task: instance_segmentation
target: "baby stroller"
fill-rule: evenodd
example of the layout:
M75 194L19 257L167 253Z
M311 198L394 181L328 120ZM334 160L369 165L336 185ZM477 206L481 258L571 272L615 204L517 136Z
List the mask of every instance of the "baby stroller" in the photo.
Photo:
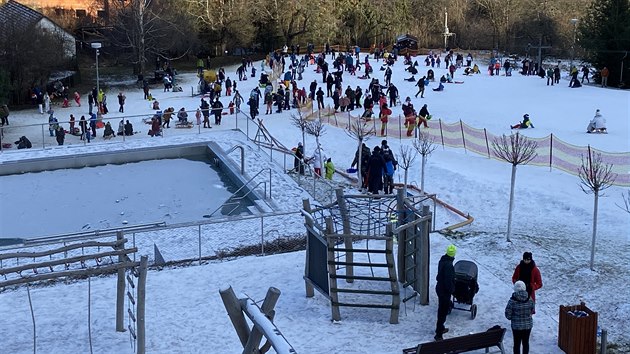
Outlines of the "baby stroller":
M455 276L455 290L451 304L451 309L456 309L471 312L471 318L475 319L477 312L477 305L473 304L473 300L476 293L478 292L479 288L477 280L478 274L478 267L474 262L465 260L460 260L454 264ZM456 307L455 304L464 304L470 306L462 307Z

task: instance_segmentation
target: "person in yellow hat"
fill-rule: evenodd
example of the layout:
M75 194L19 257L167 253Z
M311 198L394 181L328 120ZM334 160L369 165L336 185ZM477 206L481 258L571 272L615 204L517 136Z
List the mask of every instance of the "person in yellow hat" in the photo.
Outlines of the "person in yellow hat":
M438 264L436 291L438 298L438 307L436 329L434 339L437 341L443 339L443 334L448 332L448 328L444 326L445 321L451 305L451 297L455 290L455 274L453 262L457 250L455 245L452 244L447 247L446 252L441 258Z

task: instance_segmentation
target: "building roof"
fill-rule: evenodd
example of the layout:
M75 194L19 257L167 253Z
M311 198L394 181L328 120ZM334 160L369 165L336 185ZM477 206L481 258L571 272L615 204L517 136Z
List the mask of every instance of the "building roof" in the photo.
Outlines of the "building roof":
M8 0L6 4L0 6L0 24L19 26L14 30L25 30L35 25L44 18L44 15L26 6L12 0Z
M418 41L417 37L414 36L409 34L402 34L404 35L400 35L396 38L397 42L404 41Z

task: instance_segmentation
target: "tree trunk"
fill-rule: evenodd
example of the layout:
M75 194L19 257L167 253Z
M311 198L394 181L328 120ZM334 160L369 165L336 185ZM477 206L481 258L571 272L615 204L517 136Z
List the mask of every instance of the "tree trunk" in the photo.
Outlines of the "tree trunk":
M425 173L426 159L426 155L424 154L422 154L421 175L421 190L424 194L425 192L425 183L424 185L425 177Z
M137 52L137 58L139 65L140 74L144 75L145 71L145 64L146 66L145 59L145 35L144 31L145 31L144 27L145 1L139 1L139 6L138 13L139 11L138 22L138 30L139 28L138 34L139 38Z
M509 201L508 220L507 235L506 237L508 242L511 242L511 235L512 229L511 231L512 223L512 217L514 201L514 195L515 183L516 171L517 165L512 165L511 182L510 194Z
M594 270L595 247L596 241L597 226L598 208L598 204L599 190L595 189L597 190L594 190L594 207L593 218L592 241L591 249L590 266L590 270Z
M319 140L319 136L316 136L316 151L318 154L319 164L323 169L322 154ZM322 177L324 176L319 176Z
M404 177L404 181L403 194L406 198L407 197L407 193L408 177L408 169L405 169Z
M362 158L362 140L359 140L358 151L359 151L358 158L358 162L357 160L358 165L357 169L358 183L358 187L361 188L362 186L361 164Z

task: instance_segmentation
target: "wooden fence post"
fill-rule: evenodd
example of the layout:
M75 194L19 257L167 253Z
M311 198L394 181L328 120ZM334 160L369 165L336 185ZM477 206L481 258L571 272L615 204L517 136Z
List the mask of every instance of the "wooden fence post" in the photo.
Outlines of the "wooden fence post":
M444 150L445 144L444 146L444 141L442 125L442 121L443 120L439 119L439 124L440 130L441 142Z
M466 150L466 143L463 127L463 123L461 119L460 120L460 128L462 136L462 141L464 146L465 152Z
M492 157L490 155L490 153L488 139L487 134L487 130L488 129L484 128L484 134L487 148L488 158Z
M553 160L553 132L550 136L550 154L549 161L550 173L552 170Z

